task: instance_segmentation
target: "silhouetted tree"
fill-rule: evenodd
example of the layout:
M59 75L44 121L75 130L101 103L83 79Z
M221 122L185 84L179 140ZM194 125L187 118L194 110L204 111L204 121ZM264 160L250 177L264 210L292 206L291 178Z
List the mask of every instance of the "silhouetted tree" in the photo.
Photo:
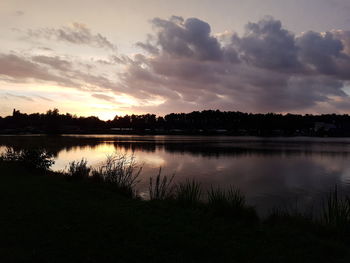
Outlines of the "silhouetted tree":
M234 135L275 136L293 136L297 135L310 136L350 136L350 115L344 115L328 114L320 115L274 114L276 113L258 114L235 112L224 112L217 110L196 111L189 113L174 113L168 114L163 117L152 114L116 116L113 120L107 121L103 121L98 118L93 116L87 117L79 117L68 113L64 114L60 114L58 109L49 110L44 114L35 113L33 114L24 114L14 108L12 116L0 117L0 132L4 133L13 132L67 133L72 132L80 133L85 132L109 132L111 128L120 128L120 130L133 130L133 132L159 132L170 133L175 131L178 132L194 134L211 134L222 133Z

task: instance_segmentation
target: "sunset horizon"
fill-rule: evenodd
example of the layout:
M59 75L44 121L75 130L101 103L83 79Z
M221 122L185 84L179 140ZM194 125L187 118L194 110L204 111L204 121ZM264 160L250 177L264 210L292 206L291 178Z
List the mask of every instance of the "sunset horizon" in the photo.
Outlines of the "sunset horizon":
M288 10L282 1L272 1L262 4L258 1L253 0L238 4L234 1L221 0L220 4L212 5L207 0L198 8L197 1L193 1L186 7L185 0L166 5L164 1L137 2L111 1L98 5L92 1L82 5L76 0L72 6L56 5L52 2L38 0L36 6L19 1L2 1L0 15L5 22L0 25L2 41L0 52L0 116L8 116L14 107L26 113L43 112L51 108L59 108L61 112L68 112L83 116L97 116L105 121L117 115L153 113L163 115L173 112L187 112L214 109L228 111L312 114L334 113L343 114L350 113L350 21L345 14L350 8L346 1L334 0L330 3L323 0L287 4ZM104 17L100 20L92 10L97 9ZM291 19L304 12L309 14L299 19ZM221 19L220 12L233 14ZM40 14L45 20L45 24L40 23ZM114 16L112 10L121 15ZM63 11L57 16L56 10Z
M296 263L339 263L350 261L350 0L0 0L0 263L32 262L39 263L161 263Z

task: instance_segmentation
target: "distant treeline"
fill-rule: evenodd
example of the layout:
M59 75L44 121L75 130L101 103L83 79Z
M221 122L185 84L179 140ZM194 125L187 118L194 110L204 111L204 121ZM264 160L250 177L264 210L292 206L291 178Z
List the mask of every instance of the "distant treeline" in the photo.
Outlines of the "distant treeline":
M266 136L350 136L350 116L333 114L317 115L277 114L272 113L262 114L257 114L237 112L226 112L215 110L196 111L189 113L171 113L163 117L152 114L117 116L112 120L104 121L95 116L87 117L79 117L69 114L60 114L58 109L48 111L44 114L35 113L33 114L26 114L14 109L12 116L0 117L0 133L50 133L54 134L67 133L136 133L159 134L216 134L239 135Z

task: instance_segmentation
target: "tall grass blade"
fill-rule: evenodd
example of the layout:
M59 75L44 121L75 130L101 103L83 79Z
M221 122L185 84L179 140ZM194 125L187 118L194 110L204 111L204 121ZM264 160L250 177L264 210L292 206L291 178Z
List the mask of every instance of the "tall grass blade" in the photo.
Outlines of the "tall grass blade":
M150 200L163 200L172 198L174 189L174 187L172 184L172 182L175 176L175 174L173 174L170 178L166 176L161 176L161 166L159 170L159 171L154 181L153 177L150 177L149 184L149 196Z
M69 163L67 172L64 174L69 177L78 179L87 178L89 177L91 171L91 167L87 165L87 160L83 158L79 161L73 161Z
M137 164L134 156L120 155L109 155L104 164L92 170L92 176L94 179L101 180L105 182L114 185L122 193L130 197L136 197L137 195L135 188L136 185L139 181L139 176L143 168Z
M201 202L202 188L200 183L194 180L190 180L188 179L183 183L181 183L177 185L176 189L175 198L181 205L188 206L194 206L200 203Z
M350 197L341 197L341 196L336 185L334 190L329 193L327 197L323 203L322 216L321 220L325 225L333 227L339 227L344 228L342 227L350 226Z

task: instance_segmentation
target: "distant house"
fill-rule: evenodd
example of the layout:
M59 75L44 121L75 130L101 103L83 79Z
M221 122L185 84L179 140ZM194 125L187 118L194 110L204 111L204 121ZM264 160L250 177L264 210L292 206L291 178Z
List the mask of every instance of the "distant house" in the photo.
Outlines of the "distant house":
M315 122L314 125L314 130L315 132L322 131L330 131L331 129L335 129L337 128L334 124L321 122Z
M183 130L181 129L170 129L171 132L183 132Z
M216 129L215 132L218 133L225 133L229 131L226 129Z
M133 131L133 128L112 128L109 130L114 131Z

